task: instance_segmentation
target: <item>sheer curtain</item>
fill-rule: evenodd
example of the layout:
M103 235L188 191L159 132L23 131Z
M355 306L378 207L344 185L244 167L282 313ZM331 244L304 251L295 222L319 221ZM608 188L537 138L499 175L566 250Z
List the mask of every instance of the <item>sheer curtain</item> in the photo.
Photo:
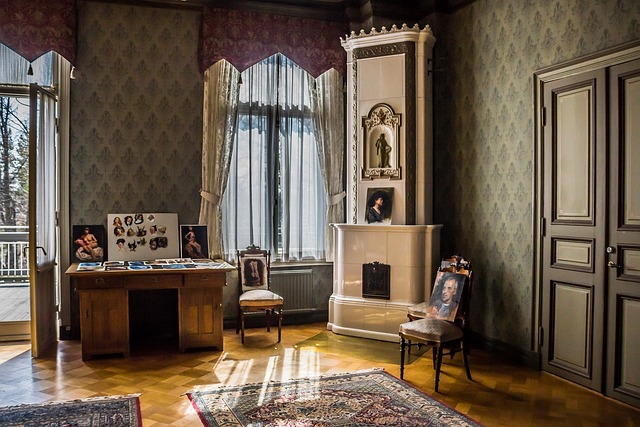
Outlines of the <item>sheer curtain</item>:
M343 200L346 194L343 188L344 148L344 117L343 82L338 70L330 69L310 83L313 109L317 151L327 195L327 208L325 228L326 238L326 260L333 260L333 231L329 224L344 222L344 205Z
M326 197L315 145L314 125L312 118L308 74L285 56L277 54L264 60L243 72L238 109L238 128L235 148L231 163L229 184L223 200L223 215L226 255L230 260L236 250L254 244L271 250L281 261L324 258L325 236Z
M199 224L207 224L209 233L209 248L210 256L215 257L223 256L225 252L222 231L222 222L221 199L227 185L235 135L238 97L239 93L240 73L230 64L224 60L220 60L205 71L204 96L203 147L201 204L199 218Z

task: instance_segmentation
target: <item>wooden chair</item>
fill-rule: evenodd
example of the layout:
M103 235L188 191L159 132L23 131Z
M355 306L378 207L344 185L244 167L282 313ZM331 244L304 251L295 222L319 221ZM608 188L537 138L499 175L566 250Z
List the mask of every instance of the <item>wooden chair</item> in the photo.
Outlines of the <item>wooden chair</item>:
M438 392L439 380L443 355L448 354L452 359L457 351L462 351L467 378L472 381L468 360L468 345L466 341L467 320L469 315L469 304L471 295L473 272L464 268L457 269L453 268L454 271L446 271L442 269L437 274L432 297L424 318L418 318L400 325L399 332L401 340L401 355L400 378L403 379L404 375L405 352L410 350L411 342L431 347L433 351L433 361L435 373L435 391ZM456 283L457 290L456 294L459 298L455 314L437 313L438 299L444 294L443 289L452 283Z
M270 251L252 245L245 250L237 252L238 283L239 287L238 313L236 333L241 332L241 340L244 345L245 327L245 313L265 311L267 323L267 332L270 332L272 314L278 314L278 343L281 339L282 311L284 299L279 295L270 290Z

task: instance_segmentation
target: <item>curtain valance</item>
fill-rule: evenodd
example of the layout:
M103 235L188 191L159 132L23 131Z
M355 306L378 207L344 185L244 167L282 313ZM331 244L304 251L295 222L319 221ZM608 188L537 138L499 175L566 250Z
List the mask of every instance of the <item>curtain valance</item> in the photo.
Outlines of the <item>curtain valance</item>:
M334 67L344 77L346 65L346 54L340 43L340 38L348 33L348 24L237 10L232 10L204 7L199 50L199 64L202 72L221 59L225 59L240 71L278 52L285 55L315 77Z
M76 45L77 33L77 18L75 0L0 0L0 42L4 44L31 62L43 54L53 50L75 65L77 49Z

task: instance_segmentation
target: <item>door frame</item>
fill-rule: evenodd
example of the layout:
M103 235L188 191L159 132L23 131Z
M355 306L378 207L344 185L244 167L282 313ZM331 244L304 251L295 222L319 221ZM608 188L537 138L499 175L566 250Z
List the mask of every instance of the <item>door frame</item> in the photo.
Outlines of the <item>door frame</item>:
M534 138L535 142L534 157L534 163L535 177L533 185L533 225L534 265L532 305L533 309L532 324L532 339L531 346L538 355L537 368L542 369L542 359L541 344L543 339L548 339L541 334L543 305L542 293L543 285L542 281L543 273L543 220L544 214L543 210L544 170L543 158L544 121L542 109L544 92L544 85L556 80L595 70L609 67L640 58L640 41L635 41L617 46L603 51L539 70L534 73L533 86L534 98Z

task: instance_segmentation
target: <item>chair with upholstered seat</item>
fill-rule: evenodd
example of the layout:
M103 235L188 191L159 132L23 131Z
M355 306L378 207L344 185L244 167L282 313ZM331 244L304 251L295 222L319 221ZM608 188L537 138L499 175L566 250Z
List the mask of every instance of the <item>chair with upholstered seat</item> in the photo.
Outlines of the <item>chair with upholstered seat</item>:
M270 290L270 251L252 245L245 250L237 252L237 261L239 292L237 325L236 333L241 332L241 340L244 344L245 330L245 314L255 312L266 312L267 332L270 332L272 314L278 314L278 343L281 339L282 311L284 299L279 295Z
M439 381L443 355L448 354L452 359L457 351L462 351L464 365L468 379L472 380L468 362L468 346L466 340L466 331L472 285L472 272L463 268L458 269L449 267L439 271L436 277L431 299L424 318L420 318L401 324L399 330L401 341L401 355L400 378L403 379L404 373L405 353L411 347L411 343L426 345L433 349L433 361L435 373L435 391L438 391Z

